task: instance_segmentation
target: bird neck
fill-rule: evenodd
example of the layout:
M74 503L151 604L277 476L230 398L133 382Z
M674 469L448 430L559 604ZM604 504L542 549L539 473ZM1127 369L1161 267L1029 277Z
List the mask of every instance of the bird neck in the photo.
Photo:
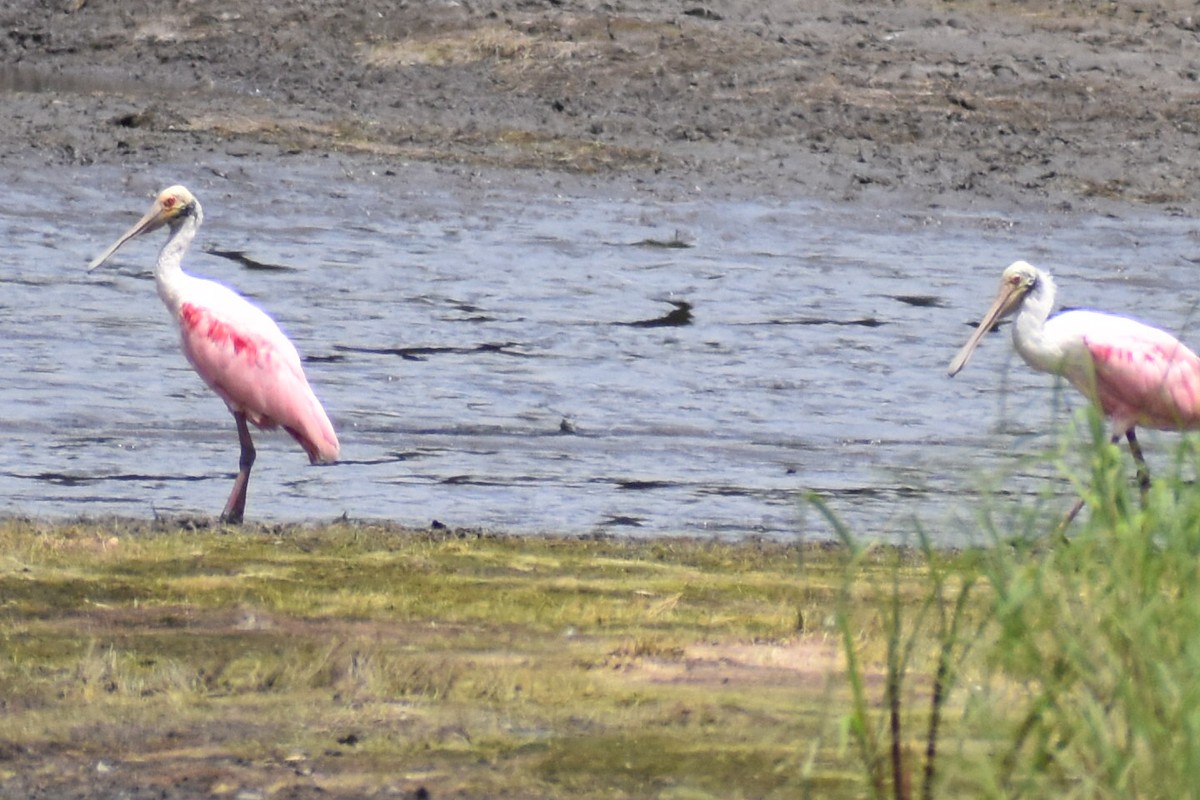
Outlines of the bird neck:
M170 236L160 252L155 269L156 286L161 299L174 315L179 316L183 286L190 277L182 269L182 260L195 236L203 219L202 212L198 203L194 203L194 210L180 216L170 223Z
M1014 319L1012 334L1015 347L1024 360L1033 368L1042 372L1057 373L1062 369L1063 354L1061 347L1050 340L1045 334L1045 324L1053 308L1056 290L1053 280L1049 275L1039 270L1037 279L1024 298Z

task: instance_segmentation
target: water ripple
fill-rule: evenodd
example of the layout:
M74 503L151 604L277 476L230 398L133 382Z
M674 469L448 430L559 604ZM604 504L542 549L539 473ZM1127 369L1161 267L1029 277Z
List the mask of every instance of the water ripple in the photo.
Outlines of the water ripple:
M237 433L223 404L191 373L150 281L160 238L130 244L108 268L88 276L84 265L141 214L155 189L186 182L206 205L206 226L186 265L192 272L224 281L262 304L293 338L343 440L343 462L314 469L286 436L261 435L247 516L259 520L363 518L501 528L521 532L830 536L827 523L804 506L807 493L818 492L860 533L901 537L917 516L940 542L961 543L982 502L1038 502L1047 491L1070 492L1047 453L1078 400L1016 362L1004 335L989 338L966 373L949 382L944 368L984 309L1004 265L1023 257L1052 269L1069 303L1137 312L1186 337L1197 316L1190 295L1193 239L1186 219L975 214L934 209L919 214L792 201L660 200L636 189L575 196L510 187L503 180L451 179L429 166L372 174L332 161L277 162L162 166L136 173L104 167L11 170L0 206L3 297L0 301L0 432L0 511L23 515L212 514L222 507L237 460Z

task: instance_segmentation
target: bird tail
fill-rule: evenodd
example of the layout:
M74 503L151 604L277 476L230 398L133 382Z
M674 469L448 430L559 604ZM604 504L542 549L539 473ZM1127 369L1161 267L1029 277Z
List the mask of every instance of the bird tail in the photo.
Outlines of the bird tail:
M340 444L332 425L322 406L315 396L311 396L311 409L298 420L296 425L284 425L285 430L305 449L311 463L315 464L336 462L340 453Z
M340 445L331 427L320 439L311 437L306 432L285 426L285 430L298 441L305 450L312 464L325 464L337 462L340 451Z

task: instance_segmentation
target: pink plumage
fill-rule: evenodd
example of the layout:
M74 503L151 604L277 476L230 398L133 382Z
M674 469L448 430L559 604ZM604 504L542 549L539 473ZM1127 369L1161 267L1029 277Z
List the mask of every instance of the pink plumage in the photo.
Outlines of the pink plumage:
M234 524L242 521L250 472L256 455L246 422L267 429L283 427L302 445L312 463L335 462L340 451L337 437L323 408L307 382L297 350L267 314L226 286L182 272L182 258L204 219L200 204L185 187L173 186L160 193L146 215L89 266L95 270L128 240L167 225L171 231L155 267L156 289L179 325L183 352L200 377L224 400L236 420L241 448L239 472L220 519Z
M1185 430L1200 427L1200 357L1169 334L1135 321L1091 312L1088 316L1103 318L1080 335L1094 365L1096 400L1116 430L1124 431L1137 425L1164 430ZM1068 312L1065 316L1085 314L1089 312Z
M1097 405L1111 422L1114 443L1124 436L1135 459L1143 493L1149 488L1149 474L1134 430L1138 425L1166 430L1200 429L1200 357L1170 334L1129 318L1088 310L1072 310L1050 317L1056 290L1050 275L1021 260L1005 269L997 297L976 330L949 366L949 375L956 375L965 365L983 337L999 319L1014 313L1013 344L1026 362L1036 370L1062 376ZM1083 505L1081 500L1067 517L1068 523Z
M250 422L263 429L285 428L304 448L312 463L336 461L339 453L339 443L327 415L312 391L303 372L298 354L292 344L265 314L261 316L269 325L247 325L246 308L259 310L233 294L247 307L239 309L206 307L185 302L181 304L179 321L184 354L195 370L234 413L243 412Z

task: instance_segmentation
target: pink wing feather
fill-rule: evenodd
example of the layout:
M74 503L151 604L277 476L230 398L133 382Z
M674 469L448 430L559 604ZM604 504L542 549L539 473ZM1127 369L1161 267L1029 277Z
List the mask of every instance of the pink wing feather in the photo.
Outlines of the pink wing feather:
M295 348L268 315L230 291L227 296L205 298L213 302L184 302L180 304L179 319L184 354L198 374L226 403L232 412L241 412L258 427L268 429L282 426L302 445L313 463L337 460L340 448L336 435L323 408L308 384Z
M1200 357L1169 334L1129 319L1108 317L1104 326L1091 325L1082 338L1093 362L1096 394L1102 408L1120 429L1136 424L1164 430L1193 429L1200 426Z

